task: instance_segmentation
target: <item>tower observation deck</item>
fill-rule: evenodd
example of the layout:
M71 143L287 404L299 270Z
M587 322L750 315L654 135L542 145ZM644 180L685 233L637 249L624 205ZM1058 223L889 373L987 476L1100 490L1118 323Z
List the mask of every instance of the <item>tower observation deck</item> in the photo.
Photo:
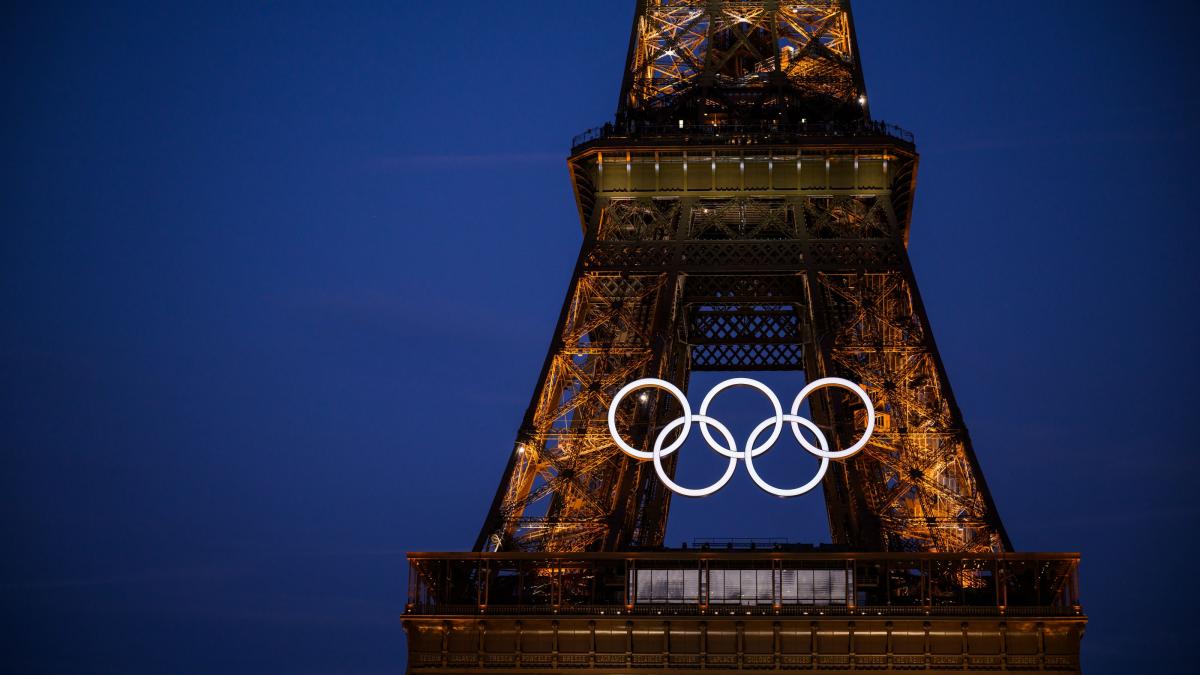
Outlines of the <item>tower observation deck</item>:
M515 672L535 669L664 672L723 669L920 670L1079 670L1079 645L1086 622L1079 602L1076 553L1015 553L988 488L931 332L906 250L919 159L912 134L872 117L848 1L639 0L636 7L615 119L574 138L568 163L584 239L530 404L512 444L497 446L506 466L471 553L410 553L409 598L403 620L409 638L410 672ZM751 550L711 546L672 550L662 547L671 498L653 464L622 453L610 429L647 453L681 406L662 390L612 405L617 391L638 378L655 378L685 390L692 371L795 370L810 381L839 377L869 394L875 426L861 452L831 464L822 483L834 547L812 549L777 544ZM840 389L822 389L810 398L812 420L834 450L852 446L868 423L863 401ZM661 457L661 469L672 477L680 452Z

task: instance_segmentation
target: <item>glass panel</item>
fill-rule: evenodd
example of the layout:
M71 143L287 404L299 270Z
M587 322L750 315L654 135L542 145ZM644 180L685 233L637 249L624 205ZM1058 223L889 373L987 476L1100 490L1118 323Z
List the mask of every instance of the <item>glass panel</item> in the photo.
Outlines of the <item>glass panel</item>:
M853 582L844 569L811 569L789 570L781 570L780 578L782 579L781 602L785 604L816 605L845 605L849 590L852 594Z
M640 569L630 575L637 590L637 604L658 604L667 603L674 604L697 603L699 598L699 574L697 570Z

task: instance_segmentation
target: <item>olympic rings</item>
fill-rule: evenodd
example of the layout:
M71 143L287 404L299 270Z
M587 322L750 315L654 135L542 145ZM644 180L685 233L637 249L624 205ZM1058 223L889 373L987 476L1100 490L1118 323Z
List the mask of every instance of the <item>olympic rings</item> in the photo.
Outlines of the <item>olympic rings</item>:
M789 413L785 414L776 394L762 382L747 378L733 378L717 384L705 396L697 414L693 414L686 397L680 389L667 381L655 378L645 378L629 383L617 392L609 408L608 423L610 434L623 453L640 460L652 460L660 481L673 492L690 497L708 496L721 489L732 477L739 459L745 459L747 470L755 483L766 492L781 497L792 497L806 493L818 485L826 474L830 460L843 460L857 453L867 444L874 430L875 412L873 404L864 390L852 382L839 378L821 378L805 386L793 401ZM845 450L831 452L826 435L811 421L797 414L805 398L821 388L830 386L845 389L855 394L863 401L867 414L866 428L860 440ZM663 427L654 441L651 452L640 451L621 438L616 421L616 410L621 401L632 391L647 387L665 390L680 403L684 414ZM779 488L765 481L754 467L753 460L771 448L780 436L785 423L789 424L796 439L805 450L821 460L816 475L804 485L789 489ZM661 459L678 450L687 439L693 422L699 423L701 432L710 449L730 459L723 476L712 484L702 488L687 488L675 483L665 470ZM727 426L707 415L709 406L719 393L730 387L748 387L763 393L772 405L774 415L761 422L752 432L741 451ZM813 445L801 432L802 425L816 437L817 445ZM718 443L710 433L709 426L715 427L724 440L724 444ZM664 447L669 434L681 426L679 437ZM771 431L767 439L760 444L755 444L769 426Z

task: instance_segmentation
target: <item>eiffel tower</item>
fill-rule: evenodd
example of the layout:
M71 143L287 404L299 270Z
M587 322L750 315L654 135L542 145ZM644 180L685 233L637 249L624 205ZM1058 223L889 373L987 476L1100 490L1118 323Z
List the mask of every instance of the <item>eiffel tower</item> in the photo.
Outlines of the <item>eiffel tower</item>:
M584 240L543 367L473 554L410 553L410 595L404 621L410 637L410 670L534 669L673 670L736 668L1078 670L1078 648L1085 622L1078 600L1076 554L1015 554L986 483L936 346L906 251L919 158L911 133L872 118L848 1L638 1L615 121L574 138L569 165ZM692 371L801 370L809 380L836 376L860 385L875 405L875 430L863 452L832 465L822 484L834 546L822 550L771 543L768 550L662 548L671 497L651 465L623 454L611 436L607 419L615 392L638 378L659 378L685 391ZM812 418L833 446L845 449L860 436L867 410L855 396L827 388L811 399ZM623 436L645 450L681 407L669 395L624 400L614 414ZM666 473L673 474L678 453L662 459Z

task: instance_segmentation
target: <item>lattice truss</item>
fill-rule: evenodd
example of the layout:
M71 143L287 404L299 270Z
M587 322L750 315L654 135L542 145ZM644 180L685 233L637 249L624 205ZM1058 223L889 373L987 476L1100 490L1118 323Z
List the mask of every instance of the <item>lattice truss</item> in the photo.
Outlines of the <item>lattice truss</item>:
M741 239L762 240L795 239L798 233L796 221L791 210L784 199L743 199L702 199L691 213L690 238L697 240L737 240Z
M888 200L882 197L821 197L805 199L802 210L804 226L809 236L815 239L842 239L846 240L885 239L892 237L896 229Z
M803 370L804 350L807 297L803 278L794 275L744 276L690 276L684 287L684 342L688 348L688 366L691 371ZM726 200L702 200L692 211L690 234L693 239L709 240L780 239L796 237L797 224L793 211L782 199L730 199Z
M673 238L675 234L674 229L680 212L681 204L679 199L630 199L614 200L608 203L602 214L599 239L611 241L664 241Z
M559 346L551 356L548 372L535 400L532 428L523 431L516 450L517 455L500 511L501 529L496 534L504 548L553 551L585 551L608 532L618 496L616 490L625 457L612 445L607 426L607 411L612 392L644 373L656 350L651 332L652 316L663 290L664 276L582 275L576 283Z
M727 90L753 90L781 80L789 83L809 97L820 96L842 103L853 101L860 95L848 13L839 0L777 3L742 1L712 3L695 0L649 1L636 26L638 37L632 57L629 105L635 109L654 109L670 107L698 84L705 83Z
M806 197L800 200L777 198L704 198L696 200L687 213L685 241L719 241L748 240L756 241L797 240L805 233L810 237L824 239L865 239L890 237L894 230L887 200L882 196L839 197ZM604 241L666 241L674 238L677 218L681 217L682 203L677 197L663 198L617 199L609 201L603 210L599 238Z
M849 503L830 503L830 509L847 508L879 517L879 540L886 549L949 552L1003 550L1002 534L974 466L966 431L956 420L930 335L900 258L877 255L885 244L903 253L896 216L887 195L783 198L644 198L611 200L602 205L594 247L616 244L626 248L622 272L582 272L575 278L556 341L521 435L498 509L486 527L494 548L563 551L661 544L670 497L643 463L626 458L608 436L607 414L613 393L633 379L655 375L685 388L689 370L801 370L812 367L862 383L875 403L879 418L872 443L845 467L855 491ZM617 420L630 442L647 444L664 422L678 416L668 399L651 394L644 400L626 399ZM851 443L866 411L843 407L832 413L823 406L814 406L815 421ZM796 254L790 271L778 269L779 257L762 245L807 247L807 261ZM690 255L697 266L686 271L661 265ZM876 537L860 532L834 534L871 541ZM695 257L696 246L703 246L709 257ZM853 425L844 423L846 414L859 416Z
M849 480L865 489L866 509L880 517L884 544L890 550L927 551L999 551L1003 545L985 498L975 480L966 431L955 423L947 396L947 384L940 374L924 317L914 309L911 291L902 273L894 272L869 274L820 274L820 292L836 337L830 354L834 370L863 384L874 402L878 415L876 432L864 452L848 463Z

